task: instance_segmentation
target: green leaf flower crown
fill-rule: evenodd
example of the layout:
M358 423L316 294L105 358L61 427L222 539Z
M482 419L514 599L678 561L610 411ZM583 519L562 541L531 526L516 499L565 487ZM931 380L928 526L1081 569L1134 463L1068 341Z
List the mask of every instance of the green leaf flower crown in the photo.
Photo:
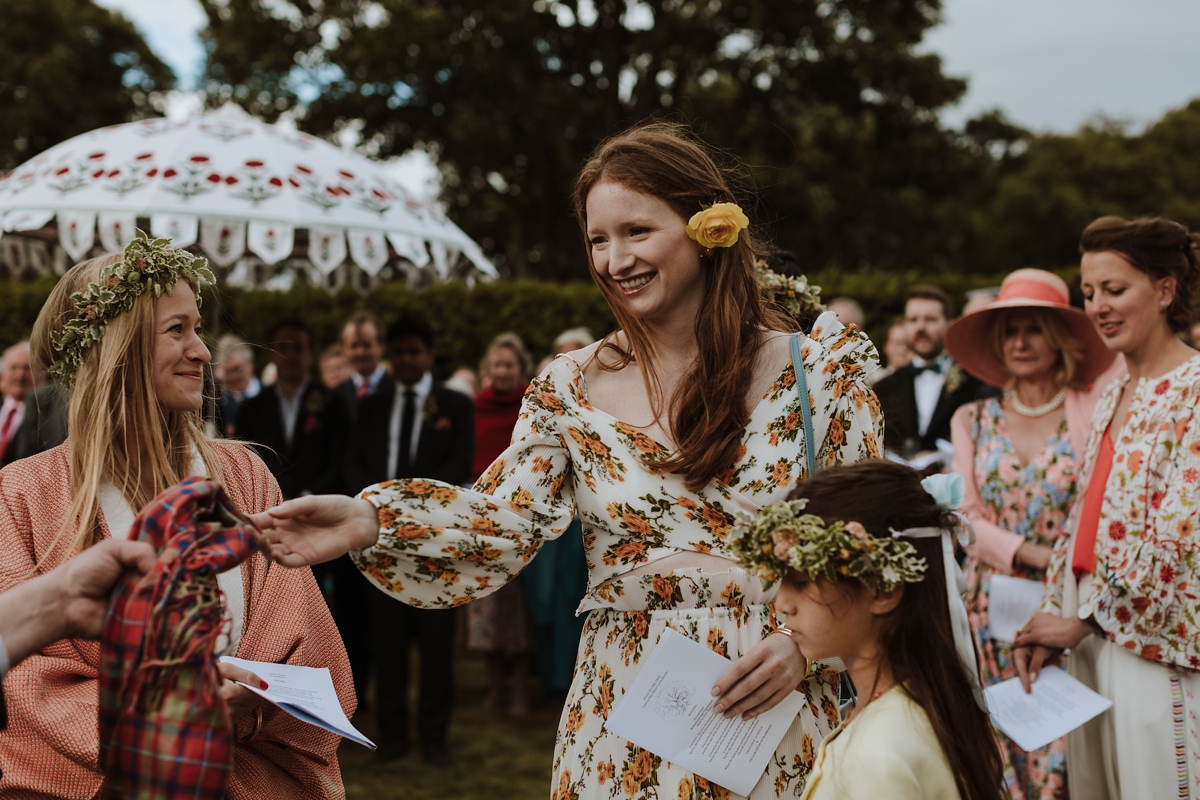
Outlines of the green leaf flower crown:
M768 268L766 260L758 258L756 265L759 282L768 298L782 307L794 318L799 319L818 316L825 308L820 299L821 287L810 284L805 276L791 277L779 274Z
M731 529L731 549L739 564L762 579L764 588L782 579L790 568L815 578L822 577L832 581L852 578L881 591L889 591L902 583L915 583L924 580L927 563L911 543L893 537L881 538L872 537L859 522L836 522L827 527L821 517L803 513L807 499L774 503L756 516L737 512L740 522Z
M169 239L150 240L140 228L125 250L122 261L104 268L97 283L89 283L87 289L70 295L77 315L66 323L62 330L51 334L53 348L60 354L48 368L47 373L70 388L82 362L84 351L102 338L108 322L121 313L130 309L134 299L151 290L157 298L165 291L168 295L183 275L199 286L205 283L215 285L215 278L204 259L186 251L171 248ZM197 291L197 306L202 301Z

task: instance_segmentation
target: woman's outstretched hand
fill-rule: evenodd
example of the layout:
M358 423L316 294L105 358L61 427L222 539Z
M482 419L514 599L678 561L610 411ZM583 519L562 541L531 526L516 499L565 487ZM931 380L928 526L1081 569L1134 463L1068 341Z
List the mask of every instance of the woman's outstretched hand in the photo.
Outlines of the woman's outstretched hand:
M311 495L290 500L259 514L252 515L251 519L264 533L266 554L274 561L288 567L310 566L332 560L348 552L373 546L377 540L379 529L376 508L369 502L341 495Z
M770 635L737 660L712 689L717 698L714 710L729 719L740 714L745 719L751 719L771 709L797 688L807 671L807 661L800 653L798 646L786 635Z

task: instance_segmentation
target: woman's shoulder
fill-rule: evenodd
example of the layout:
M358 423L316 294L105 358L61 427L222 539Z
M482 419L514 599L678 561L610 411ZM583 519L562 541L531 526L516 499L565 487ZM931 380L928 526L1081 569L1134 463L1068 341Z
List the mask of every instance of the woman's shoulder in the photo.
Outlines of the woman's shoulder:
M819 316L807 337L808 348L804 357L806 365L811 368L820 364L824 374L862 380L878 369L880 361L877 349L868 336L854 325L843 325L834 313L826 311Z
M70 472L69 461L69 440L55 447L9 464L0 470L0 492L7 498L16 494L37 494L45 492L48 487L56 483L69 481Z
M277 482L264 461L250 448L242 443L223 439L208 439L207 443L218 462L224 486L232 500L246 513L257 513L266 509L274 501L273 496L279 492Z

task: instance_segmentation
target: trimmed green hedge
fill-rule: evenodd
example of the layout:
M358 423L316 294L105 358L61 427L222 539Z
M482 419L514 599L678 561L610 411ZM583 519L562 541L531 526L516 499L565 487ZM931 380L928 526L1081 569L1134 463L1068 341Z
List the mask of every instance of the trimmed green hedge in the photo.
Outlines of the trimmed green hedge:
M476 366L488 342L500 332L513 331L523 338L536 360L547 353L555 337L566 328L586 326L599 336L613 328L616 322L598 290L590 283L561 284L533 281L500 281L468 287L460 283L436 284L417 293L400 284L384 284L365 297L349 288L334 296L317 287L299 286L288 292L250 291L229 288L207 296L203 309L210 334L233 332L252 342L263 342L271 324L285 317L303 317L314 330L318 350L336 341L345 318L363 308L376 314L386 325L402 311L419 310L429 318L438 335L438 373L444 377L459 366ZM998 285L1004 276L895 274L851 272L823 272L812 276L826 300L842 295L855 298L864 307L868 332L879 342L889 320L902 312L905 292L915 283L928 283L944 287L960 305L969 289ZM55 282L50 278L29 282L0 282L0 349L27 336L37 313ZM260 355L260 367L266 362L265 354Z

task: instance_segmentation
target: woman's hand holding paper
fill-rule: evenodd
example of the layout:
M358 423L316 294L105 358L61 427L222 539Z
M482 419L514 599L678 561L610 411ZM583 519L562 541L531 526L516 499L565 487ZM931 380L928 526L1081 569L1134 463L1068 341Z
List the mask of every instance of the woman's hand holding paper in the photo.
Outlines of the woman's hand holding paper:
M787 635L768 636L734 663L713 688L714 695L718 697L714 710L728 718L738 715L751 719L773 708L798 686L807 669L807 661L800 653L798 647Z

